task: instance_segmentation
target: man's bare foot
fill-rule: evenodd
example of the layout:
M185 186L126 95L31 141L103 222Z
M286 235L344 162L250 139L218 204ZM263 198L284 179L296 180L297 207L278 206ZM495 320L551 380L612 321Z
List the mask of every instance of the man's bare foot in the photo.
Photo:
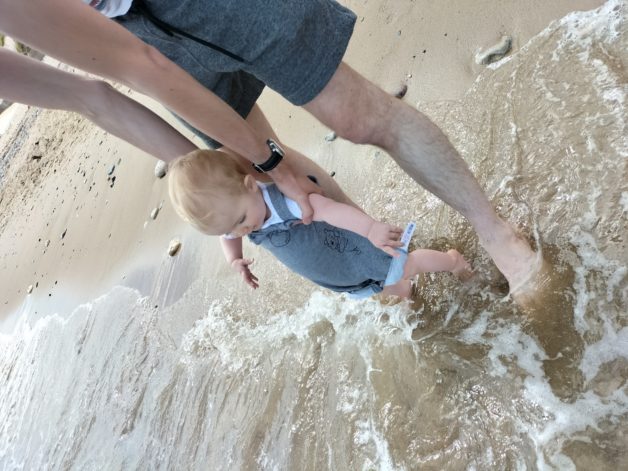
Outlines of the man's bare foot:
M508 281L511 294L534 291L534 281L542 271L543 263L542 256L534 252L527 241L521 236L507 223L500 220L498 226L490 234L489 238L479 240L487 251L500 271Z
M544 260L539 254L535 265L526 279L524 279L513 289L512 284L510 290L510 295L515 301L519 305L524 308L534 308L538 302L542 303L552 283L552 270L551 265Z
M460 280L465 281L469 279L473 276L473 272L471 266L458 251L454 249L450 249L447 253L452 259L454 262L454 268L450 271L460 279Z

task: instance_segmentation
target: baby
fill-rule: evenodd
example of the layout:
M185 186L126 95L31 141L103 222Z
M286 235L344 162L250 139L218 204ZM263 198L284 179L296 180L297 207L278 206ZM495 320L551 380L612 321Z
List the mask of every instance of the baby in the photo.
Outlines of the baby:
M204 233L211 235L222 235L221 244L227 261L253 289L259 287L258 278L249 270L253 261L243 257L242 238L247 235L251 242L265 248L290 269L319 285L358 298L371 296L378 293L408 298L411 292L411 279L419 273L448 271L460 276L470 273L470 266L458 251L451 249L448 253L420 248L409 253L398 249L403 245L399 240L402 232L401 228L377 221L353 207L339 203L317 194L309 194L309 201L314 211L312 224L305 225L300 222L301 212L296 203L282 194L274 184L261 184L241 169L237 163L221 152L200 150L177 159L169 169L169 192L176 211L185 220Z

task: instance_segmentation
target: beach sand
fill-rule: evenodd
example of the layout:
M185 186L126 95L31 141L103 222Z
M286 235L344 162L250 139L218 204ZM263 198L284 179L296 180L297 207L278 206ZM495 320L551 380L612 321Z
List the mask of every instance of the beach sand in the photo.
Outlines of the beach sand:
M0 315L2 331L9 331L17 315L26 309L39 315L68 311L119 284L135 286L157 303L169 303L183 294L188 282L201 276L209 281L206 295L219 297L246 293L251 303L271 298L277 308L305 301L313 286L303 282L296 292L284 288L300 281L265 255L250 251L259 259L257 268L262 287L252 295L221 259L217 238L204 237L179 221L168 200L166 180L154 177L156 160L106 133L76 114L16 106L11 124L0 137L1 156L0 227ZM391 1L344 1L359 17L346 57L347 63L392 94L407 86L403 100L414 106L434 101L459 100L485 66L475 63L475 54L499 42L503 35L511 36L513 53L531 37L569 11L590 9L601 5L601 0L518 1L432 2L425 0L406 2ZM309 115L267 90L259 102L283 142L312 158L331 173L352 198L377 217L395 221L395 214L390 214L371 196L379 186L379 171L383 157L374 148L356 146L340 139L328 143L324 137L330 132ZM168 243L175 238L183 241L180 253L174 257L167 255ZM148 99L141 99L165 116L169 114ZM394 185L379 190L394 196ZM154 208L161 208L155 221L149 216ZM399 184L413 185L398 173ZM157 273L166 280L154 280Z

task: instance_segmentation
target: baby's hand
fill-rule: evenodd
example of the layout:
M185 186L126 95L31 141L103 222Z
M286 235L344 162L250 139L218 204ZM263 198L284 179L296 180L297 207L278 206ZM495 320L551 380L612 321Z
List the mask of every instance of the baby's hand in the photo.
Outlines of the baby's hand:
M400 254L394 249L403 246L403 243L399 240L403 231L401 228L380 222L375 221L369 230L367 238L371 243L391 256L396 257Z
M233 269L240 273L246 283L254 289L259 288L258 279L249 269L249 265L253 264L254 260L252 259L246 259L240 258L232 261L231 265Z

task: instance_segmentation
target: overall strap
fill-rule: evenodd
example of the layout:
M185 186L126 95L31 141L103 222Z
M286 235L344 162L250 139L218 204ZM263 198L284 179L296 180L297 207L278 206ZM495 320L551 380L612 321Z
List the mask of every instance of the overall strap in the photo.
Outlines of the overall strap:
M284 195L281 193L275 184L271 184L265 188L269 196L271 202L274 208L281 219L285 221L294 219L298 219L288 208L287 204L286 204Z
M132 6L130 11L141 15L169 36L180 35L223 54L241 63L247 63L247 61L238 55L231 52L221 47L203 39L197 37L163 21L156 17L150 10L143 0L133 0Z

